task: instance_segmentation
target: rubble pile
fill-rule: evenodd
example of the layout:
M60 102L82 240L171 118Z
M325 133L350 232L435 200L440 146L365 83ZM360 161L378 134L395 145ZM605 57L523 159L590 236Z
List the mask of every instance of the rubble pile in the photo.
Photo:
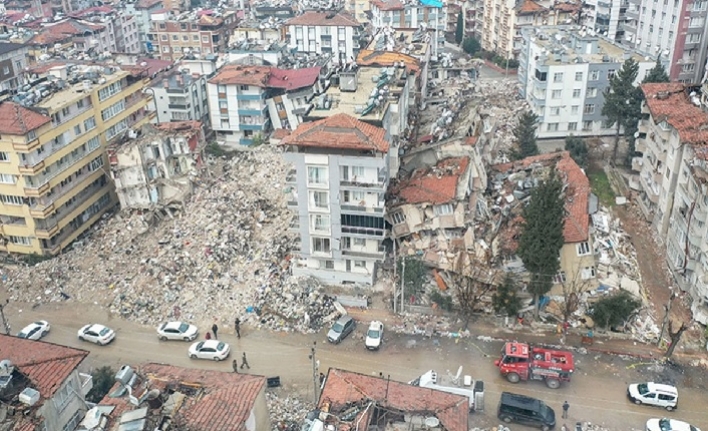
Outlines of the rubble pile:
M303 422L308 413L313 408L312 403L303 401L293 396L279 396L276 392L266 391L266 399L271 420L271 429L274 431L281 431L287 429L301 429L298 425Z
M2 276L12 301L43 303L66 300L98 304L127 319L150 325L168 319L181 319L208 325L215 320L231 325L235 316L257 325L276 329L307 331L314 328L333 312L332 301L322 295L320 285L310 280L291 279L289 275L289 253L296 237L287 230L293 216L285 202L284 186L287 168L276 148L264 147L251 151L239 152L230 160L211 160L198 179L192 199L176 214L162 210L137 214L120 214L105 221L77 246L54 259L40 263L31 268L10 269Z

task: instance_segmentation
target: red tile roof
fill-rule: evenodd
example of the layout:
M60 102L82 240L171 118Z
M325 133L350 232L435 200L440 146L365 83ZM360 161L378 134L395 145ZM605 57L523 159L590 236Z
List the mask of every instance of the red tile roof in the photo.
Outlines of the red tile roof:
M563 179L567 185L565 199L566 216L564 226L564 238L566 243L573 243L585 241L589 238L589 222L588 203L591 190L588 178L567 151L531 156L518 161L493 166L492 170L499 172L518 172L527 168L531 165L536 163L549 164L555 163L556 169L562 173Z
M162 4L162 0L139 0L135 6L136 9L147 9L158 4Z
M296 130L282 140L281 145L291 145L301 147L310 147L385 152L389 150L389 144L385 139L385 130L358 120L346 114L337 114L330 117L317 121L300 124Z
M70 19L45 27L51 32L55 34L62 34L80 36L84 35L85 32L90 32L107 28L103 25L90 23L73 19Z
M450 158L442 160L433 168L422 169L414 172L410 179L400 182L398 186L394 188L393 193L396 194L402 203L415 204L429 203L435 205L451 202L456 199L458 186L460 177L467 171L469 164L469 160L466 156L457 158Z
M524 0L522 4L517 8L518 13L523 14L534 13L539 12L543 12L549 10L532 0Z
M14 102L2 102L0 105L0 134L17 135L26 135L29 131L34 130L51 121L50 117L39 113L24 107Z
M278 88L286 90L295 90L314 85L318 78L322 67L316 66L318 67L313 67L297 69L285 69L271 68L267 83L268 87Z
M40 341L33 341L0 334L0 358L9 359L33 384L43 399L51 398L62 384L88 355L88 351L68 347Z
M362 66L368 66L391 67L398 63L403 62L408 70L417 73L420 69L420 63L418 59L409 55L393 51L383 51L361 50L358 55L356 61L357 65Z
M271 67L260 66L226 65L216 75L209 80L210 83L221 85L251 85L263 88L267 86Z
M344 26L357 27L361 25L355 18L355 17L347 12L341 11L337 12L331 11L317 11L309 10L298 16L292 18L285 22L285 25L327 26Z
M55 33L47 29L45 29L40 32L34 35L27 43L30 45L52 45L53 49L53 45L59 42L70 42L72 39L72 35L68 34L60 33Z
M370 0L370 4L374 6L383 11L402 10L404 9L404 3L399 0Z
M180 406L177 415L184 419L186 428L198 430L214 430L247 431L246 423L254 409L257 399L265 387L266 378L262 376L209 370L185 368L163 364L149 363L140 367L139 374L150 380L150 388L164 389L172 383L183 383L198 390L196 395L187 397ZM98 405L116 405L116 410L110 414L113 422L119 419L121 414L127 410L128 402L126 397L118 399L106 396Z
M319 408L324 408L325 404L330 404L329 412L340 411L351 403L357 403L365 399L382 403L383 408L388 408L405 412L418 412L427 415L432 414L438 418L446 431L468 431L468 408L469 400L463 396L426 388L422 388L403 383L338 369L331 368L328 372L320 400ZM356 419L351 423L359 424L358 431L366 431L369 417L364 417L359 423ZM345 423L340 423L338 431L346 431ZM366 411L371 412L372 408ZM359 413L363 415L368 413Z
M655 122L659 123L665 121L677 130L682 143L697 144L704 145L708 144L708 114L692 103L684 85L680 83L650 83L640 85L645 97L645 102Z

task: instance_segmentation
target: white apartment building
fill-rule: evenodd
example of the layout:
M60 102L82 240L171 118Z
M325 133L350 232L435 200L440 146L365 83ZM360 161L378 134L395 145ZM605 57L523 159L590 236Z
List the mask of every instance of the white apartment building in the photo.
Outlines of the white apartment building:
M600 34L610 39L620 43L624 41L624 37L625 27L621 24L624 24L626 17L626 12L629 6L628 0L612 1L614 0L586 0L583 5L584 9L585 25Z
M375 33L384 28L388 27L399 30L421 29L432 33L432 54L437 58L438 52L444 45L447 26L446 4L436 0L414 0L406 3L400 0L370 0L370 6L371 18L370 23Z
M294 261L293 273L297 275L309 275L329 284L349 283L367 285L374 284L379 267L385 256L384 240L386 233L384 194L388 186L392 164L398 153L389 150L387 131L356 119L346 114L338 114L321 120L302 124L281 142L285 148L284 159L295 166L288 177L289 194L289 206L297 211L292 227L300 236L299 254Z
M198 73L191 73L188 68L184 68L178 64L175 68L157 75L152 81L149 87L144 91L153 95L153 103L148 105L148 110L156 112L154 123L197 120L210 127L209 110L207 96L207 83L206 76Z
M335 61L344 62L354 61L360 48L359 39L363 35L361 25L352 15L343 11L319 11L309 10L285 22L284 26L288 39L288 47L302 53L307 53L319 55L324 54L330 54Z
M572 134L582 136L615 135L614 124L608 124L601 112L604 102L603 93L613 75L619 70L626 59L632 55L639 64L637 83L641 81L649 70L654 67L655 62L621 47L609 39L579 31L570 26L543 27L528 27L522 31L523 41L519 57L518 77L521 88L520 93L539 117L537 135L539 139L551 138L560 139Z
M708 152L704 144L708 139L708 114L705 109L706 105L690 94L696 89L679 83L654 83L641 85L646 98L642 108L643 116L639 124L640 137L636 142L636 149L643 154L640 159L634 160L633 167L639 171L640 194L636 201L666 246L667 262L679 287L692 296L694 317L703 324L708 323L708 209Z

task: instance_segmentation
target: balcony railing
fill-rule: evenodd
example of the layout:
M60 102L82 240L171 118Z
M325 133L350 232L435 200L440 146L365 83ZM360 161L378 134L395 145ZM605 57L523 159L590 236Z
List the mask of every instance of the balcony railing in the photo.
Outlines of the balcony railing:
M51 174L42 176L36 180L38 184L34 185L28 185L25 187L25 191L30 190L36 190L41 189L48 185L49 181L56 177L78 163L85 160L88 155L94 153L98 154L100 147L94 148L96 149L86 151L81 154L74 157L72 161L64 163L63 169L58 169L54 170ZM36 196L33 194L27 194L30 196Z
M384 206L378 207L374 207L363 205L349 205L343 204L339 207L344 211L369 212L380 213L384 213Z
M73 190L88 177L96 173L96 170L92 171L85 169L85 171L77 177L73 179L71 183L59 187L55 187L51 197L42 197L37 199L33 205L30 205L30 213L33 217L42 218L46 217L46 215L51 213L55 208L54 203L70 191Z
M367 236L378 237L385 237L385 230L383 229L363 227L353 226L349 226L343 225L341 227L342 233L354 234Z

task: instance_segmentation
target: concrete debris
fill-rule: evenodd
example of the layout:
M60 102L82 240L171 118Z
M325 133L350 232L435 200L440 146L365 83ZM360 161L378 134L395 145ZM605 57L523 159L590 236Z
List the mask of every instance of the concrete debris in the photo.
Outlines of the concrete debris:
M287 168L277 148L262 147L249 151L238 152L231 160L210 160L195 181L193 197L177 215L150 222L145 213L122 214L103 221L77 246L54 259L40 263L31 268L7 269L4 280L12 301L24 301L39 304L65 300L98 304L127 319L153 325L166 320L185 320L207 328L215 321L230 329L234 318L238 316L246 324L278 330L312 332L335 316L333 300L324 295L318 282L290 277L290 251L296 241L296 236L287 231L293 215L287 207L283 191Z
M300 429L298 425L306 416L308 412L314 408L313 404L299 399L293 396L281 396L276 392L266 391L266 399L271 420L271 429L274 431L282 431L288 429Z

